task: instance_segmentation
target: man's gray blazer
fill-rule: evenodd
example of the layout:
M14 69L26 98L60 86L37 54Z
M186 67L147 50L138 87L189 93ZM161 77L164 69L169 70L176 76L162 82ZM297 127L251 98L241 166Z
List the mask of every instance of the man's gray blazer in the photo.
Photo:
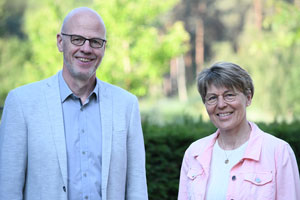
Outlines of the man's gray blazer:
M67 200L68 193L67 182L68 177L67 170L67 159L62 108L58 80L58 74L45 80L20 87L11 91L7 97L0 126L0 200ZM145 153L138 102L136 97L122 89L104 82L97 80L100 90L100 109L102 124L102 136L103 140L102 149L102 200L148 200L145 170Z

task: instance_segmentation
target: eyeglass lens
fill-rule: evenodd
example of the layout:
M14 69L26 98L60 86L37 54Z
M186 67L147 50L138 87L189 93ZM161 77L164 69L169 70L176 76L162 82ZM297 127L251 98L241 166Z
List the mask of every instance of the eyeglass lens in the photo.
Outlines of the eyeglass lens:
M87 40L88 40L91 47L96 48L101 48L103 46L104 42L103 40L94 38L88 39L81 36L73 35L71 37L71 43L75 45L82 46L86 41Z

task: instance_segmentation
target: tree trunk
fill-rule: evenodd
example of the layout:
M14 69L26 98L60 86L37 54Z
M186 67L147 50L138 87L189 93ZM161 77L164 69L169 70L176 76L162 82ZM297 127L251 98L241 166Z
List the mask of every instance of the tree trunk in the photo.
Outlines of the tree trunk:
M259 31L260 30L262 29L263 14L262 13L262 4L261 0L253 0L254 11L255 19L255 24Z
M203 68L204 64L204 27L203 22L201 18L198 18L196 25L196 32L195 47L196 51L195 52L196 67L196 71L197 75Z
M300 0L294 0L294 4L299 10L300 8Z
M187 101L188 97L187 93L186 82L185 64L184 59L182 54L181 56L176 59L177 69L177 80L178 92L179 100L183 102L183 101Z

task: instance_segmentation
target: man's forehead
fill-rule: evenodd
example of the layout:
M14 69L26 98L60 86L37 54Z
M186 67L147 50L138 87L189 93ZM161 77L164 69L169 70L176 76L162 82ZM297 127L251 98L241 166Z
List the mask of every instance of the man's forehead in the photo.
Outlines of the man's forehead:
M65 18L67 19L77 15L84 15L84 14L97 16L97 17L101 18L99 14L95 11L89 8L85 7L79 7L81 8L76 8L69 12Z
M97 27L98 26L105 30L105 26L103 21L101 17L98 13L93 10L89 8L83 7L84 8L79 8L72 10L65 18L62 27L62 31L66 31L66 29L70 29L70 28L82 25L84 27L88 26L88 25Z

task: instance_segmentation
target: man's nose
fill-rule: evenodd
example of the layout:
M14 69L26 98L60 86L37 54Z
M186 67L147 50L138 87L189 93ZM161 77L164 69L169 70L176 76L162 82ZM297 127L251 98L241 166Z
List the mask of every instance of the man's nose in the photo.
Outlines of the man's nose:
M81 47L81 51L85 53L90 53L92 51L92 47L90 45L89 39L88 41L87 39Z

